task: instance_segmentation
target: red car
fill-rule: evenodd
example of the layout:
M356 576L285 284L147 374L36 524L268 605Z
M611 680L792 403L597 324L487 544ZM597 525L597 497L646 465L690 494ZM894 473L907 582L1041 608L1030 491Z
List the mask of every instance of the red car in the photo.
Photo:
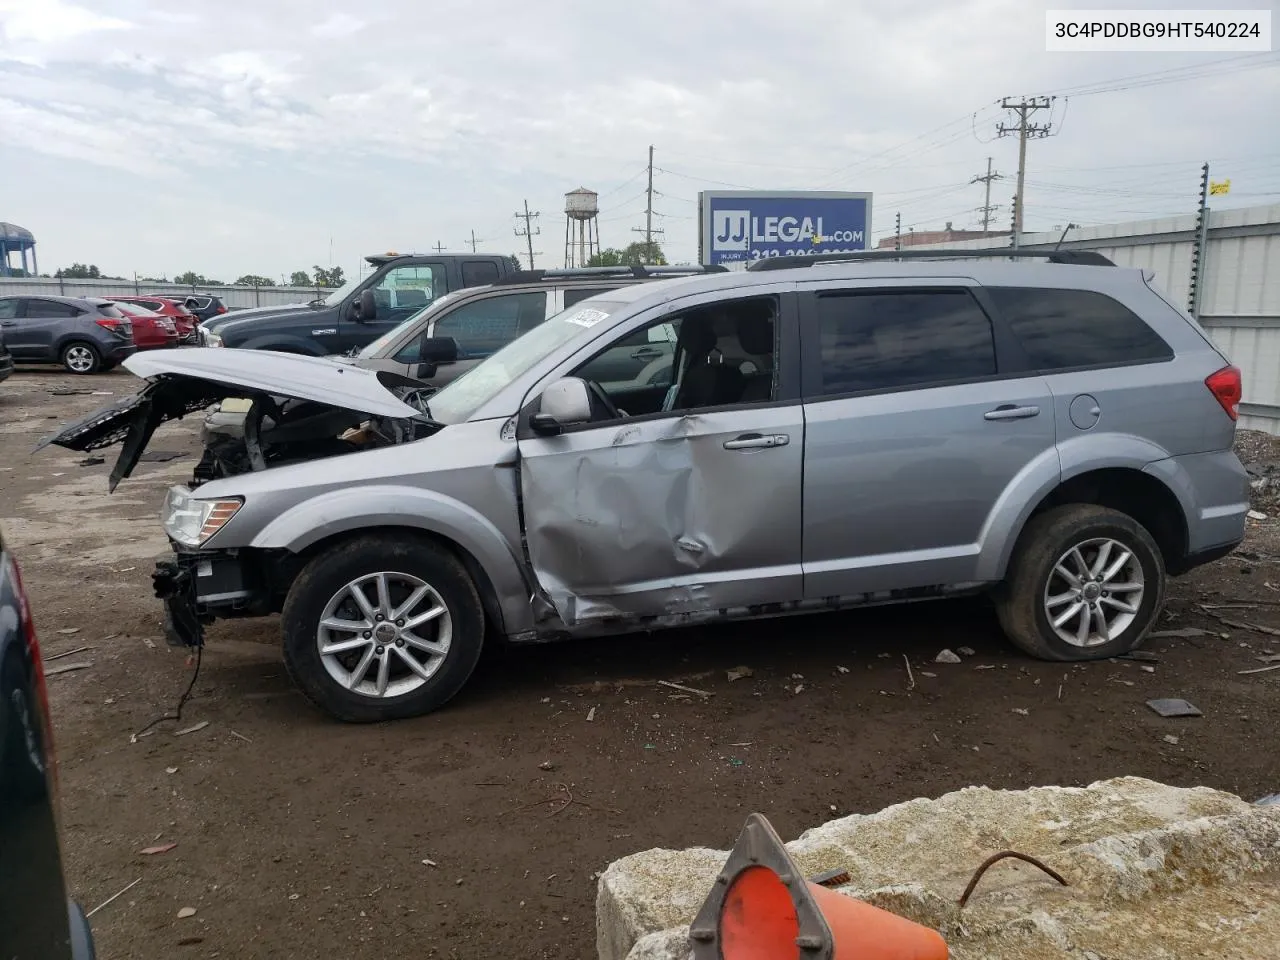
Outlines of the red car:
M134 297L114 297L108 298L119 304L133 304L168 318L174 322L180 343L194 343L196 339L196 328L200 322L194 313L186 307L181 297L132 296Z
M116 307L130 318L134 341L139 351L173 347L179 343L180 337L174 320L131 302L116 301Z

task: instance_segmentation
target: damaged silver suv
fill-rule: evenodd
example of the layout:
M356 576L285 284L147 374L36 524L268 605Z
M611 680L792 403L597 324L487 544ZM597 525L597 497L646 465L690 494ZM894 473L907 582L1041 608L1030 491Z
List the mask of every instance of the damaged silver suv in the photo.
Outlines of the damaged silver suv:
M1242 380L1193 320L1158 294L1142 271L1117 268L1096 254L987 252L969 258L937 252L889 263L872 254L765 261L749 271L641 284L585 300L537 326L435 394L407 377L313 358L223 349L134 356L127 366L150 383L137 395L69 427L51 441L78 451L124 442L111 483L127 476L157 424L224 402L205 428L205 453L190 483L170 490L162 516L175 553L154 574L172 642L199 646L214 619L283 613L284 661L297 684L320 708L345 721L383 721L437 709L462 689L488 640L537 641L991 591L1008 638L1031 655L1060 661L1108 658L1137 647L1159 615L1167 578L1228 553L1243 539L1247 476L1231 450ZM660 370L616 362L658 342L671 348Z

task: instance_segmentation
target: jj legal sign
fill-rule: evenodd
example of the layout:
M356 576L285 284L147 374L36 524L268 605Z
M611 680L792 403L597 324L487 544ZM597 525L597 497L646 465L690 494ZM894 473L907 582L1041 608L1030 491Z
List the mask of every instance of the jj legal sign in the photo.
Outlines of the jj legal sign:
M705 191L700 194L700 259L702 263L723 264L743 263L764 258L861 251L867 248L871 216L872 195L868 193L820 192Z

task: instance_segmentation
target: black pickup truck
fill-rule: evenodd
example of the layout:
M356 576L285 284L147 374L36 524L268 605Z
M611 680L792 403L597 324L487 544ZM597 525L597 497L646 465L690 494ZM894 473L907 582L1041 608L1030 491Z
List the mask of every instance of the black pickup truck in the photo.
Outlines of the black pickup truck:
M405 255L388 253L364 258L374 270L363 278L350 281L323 298L306 303L233 311L210 319L201 326L200 345L269 350L316 356L348 354L366 345L450 291L492 283L521 270L519 263L509 256L474 254Z

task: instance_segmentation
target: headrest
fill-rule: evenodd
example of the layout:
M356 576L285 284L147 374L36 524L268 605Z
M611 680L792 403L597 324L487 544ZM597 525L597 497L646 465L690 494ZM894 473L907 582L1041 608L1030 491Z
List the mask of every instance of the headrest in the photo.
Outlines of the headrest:
M760 310L741 316L737 323L737 337L744 351L754 355L765 355L774 353L774 331L771 311Z
M694 355L706 355L716 346L717 337L709 322L705 318L686 317L681 323L678 335L678 343L685 352Z

